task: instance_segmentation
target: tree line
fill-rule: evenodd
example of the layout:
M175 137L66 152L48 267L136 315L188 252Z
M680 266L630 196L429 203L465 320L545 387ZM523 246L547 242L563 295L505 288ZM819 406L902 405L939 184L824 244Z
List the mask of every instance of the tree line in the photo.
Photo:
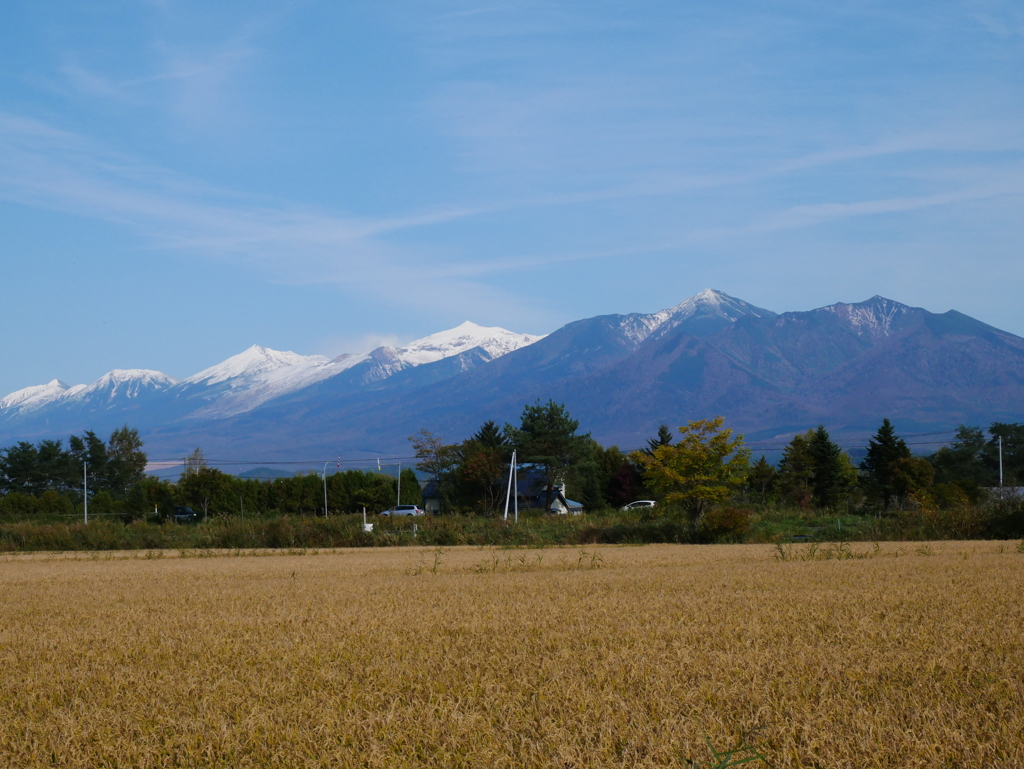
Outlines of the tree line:
M883 511L908 505L927 508L945 508L977 504L998 481L1000 440L1005 485L1024 484L1024 424L994 423L988 430L960 425L951 444L927 456L915 456L887 418L870 439L864 459L856 465L823 426L792 437L775 466L762 455L756 462L741 436L724 427L724 418L692 421L674 432L663 424L643 449L626 453L616 446L604 447L585 432L563 405L549 400L526 405L517 424L486 421L469 439L450 445L425 429L410 438L421 478L407 468L401 473L401 502L422 505L421 477L425 482L425 493L439 502L441 513L497 515L505 502L513 451L520 469L519 502L547 509L559 487L589 510L618 508L638 499L657 499L659 510L676 509L696 523L710 510L727 503ZM66 449L61 441L21 442L0 451L0 513L77 515L83 499L83 469L88 466L90 513L132 520L146 516L169 520L177 506L189 506L203 517L274 513L298 516L381 511L398 503L398 480L393 475L352 470L327 475L327 510L321 476L313 473L268 481L236 477L207 466L200 450L193 452L176 484L144 475L147 460L138 431L125 425L104 441L92 432L70 437Z
M424 474L431 480L431 493L441 498L442 508L491 514L503 503L512 451L536 485L531 501L546 508L556 485L566 484L572 496L592 510L621 506L644 497L682 510L695 521L714 506L730 501L736 503L880 512L910 505L921 508L961 507L982 502L988 489L998 485L1001 442L1003 481L1006 486L1024 485L1024 424L993 422L986 435L982 428L960 425L951 444L927 455L915 455L886 418L869 441L863 461L855 463L823 426L795 435L785 447L777 466L768 462L764 455L752 463L752 453L741 436L724 427L724 419L697 420L679 428L677 436L664 424L643 449L625 454L617 446L603 447L588 434L578 434L579 423L570 416L563 404L537 402L524 408L519 425L485 422L470 439L448 446L426 429L410 438Z
M66 448L60 440L45 440L35 444L21 442L0 451L0 515L20 517L36 515L81 516L87 471L90 516L114 516L127 522L144 518L164 521L173 519L177 507L189 507L202 517L273 513L285 515L324 515L324 487L319 474L311 473L269 481L239 478L208 466L200 449L189 455L183 473L176 483L146 475L147 457L138 431L127 426L114 430L106 442L90 431L70 438ZM382 473L351 470L327 475L328 509L332 514L367 510L375 513L397 504L398 478ZM420 486L411 468L401 472L402 503L421 503Z

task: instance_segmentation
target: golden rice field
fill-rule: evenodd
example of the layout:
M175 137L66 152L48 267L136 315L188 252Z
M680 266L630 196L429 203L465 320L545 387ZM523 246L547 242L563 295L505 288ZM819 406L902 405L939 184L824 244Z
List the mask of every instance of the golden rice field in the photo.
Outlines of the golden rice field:
M1024 767L1024 555L1011 543L948 543L856 545L846 554L872 557L802 560L806 547L793 548L784 562L767 546L662 546L529 550L407 548L250 556L179 557L178 553L4 557L0 563L0 764L12 767L541 767L682 766L686 757L707 760L706 734L717 747L731 747L747 729L761 727L754 740L775 767Z

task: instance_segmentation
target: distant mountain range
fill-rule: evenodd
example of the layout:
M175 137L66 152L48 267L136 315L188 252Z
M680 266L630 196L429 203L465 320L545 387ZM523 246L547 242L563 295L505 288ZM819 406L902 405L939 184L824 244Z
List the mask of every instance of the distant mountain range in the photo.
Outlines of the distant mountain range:
M253 347L213 367L182 380L149 370L115 370L89 385L68 386L57 380L0 398L0 445L91 430L103 433L126 422L141 429L152 456L180 456L198 445L210 456L273 459L409 454L408 436L424 427L451 441L462 440L487 419L515 422L525 403L552 398L563 403L599 441L637 447L663 423L673 425L720 414L750 438L784 437L822 422L838 435L863 436L888 416L903 430L948 429L961 422L980 425L1024 419L1024 340L954 311L937 314L880 297L854 304L841 303L811 311L777 314L713 290L706 290L669 309L650 314L606 315L573 322L543 338L467 323L400 348L381 347L368 353L327 358Z

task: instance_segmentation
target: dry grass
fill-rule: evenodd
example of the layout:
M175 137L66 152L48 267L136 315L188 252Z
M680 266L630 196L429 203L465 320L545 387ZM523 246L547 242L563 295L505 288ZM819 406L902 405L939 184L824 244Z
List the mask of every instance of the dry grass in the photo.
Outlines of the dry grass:
M0 762L7 766L215 766L512 767L681 766L685 757L708 758L704 735L724 749L755 725L764 727L756 741L777 767L1007 767L1024 765L1024 557L1012 544L947 542L884 547L874 556L780 560L769 546L662 546L502 551L470 548L366 550L272 557L148 557L143 553L68 558L8 556L0 560ZM873 552L868 545L854 545L851 556Z

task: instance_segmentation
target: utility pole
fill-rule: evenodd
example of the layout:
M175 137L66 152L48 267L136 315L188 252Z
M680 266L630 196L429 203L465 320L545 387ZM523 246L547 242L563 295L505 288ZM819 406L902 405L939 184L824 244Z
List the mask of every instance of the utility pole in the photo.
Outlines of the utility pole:
M326 466L331 463L329 461L324 463L322 474L324 497L324 501L325 519L328 515L328 496L326 480ZM340 470L340 455L338 461L338 466Z
M998 436L999 458L999 484L1002 489L1003 486L1003 461L1002 440L1002 436Z
M398 468L397 485L397 498L396 505L401 505L401 463L386 463L382 465L379 456L377 459L378 472L382 472L382 466L393 466L391 465L396 464ZM339 459L339 468L340 466L340 457Z
M87 462L83 462L83 467L84 500L84 523L88 524L88 497L87 474Z
M517 485L516 452L514 449L511 460L508 485L504 511L504 519L507 523L508 517L509 502L513 494L513 484ZM518 521L518 496L516 488L515 496L514 519L517 524Z

